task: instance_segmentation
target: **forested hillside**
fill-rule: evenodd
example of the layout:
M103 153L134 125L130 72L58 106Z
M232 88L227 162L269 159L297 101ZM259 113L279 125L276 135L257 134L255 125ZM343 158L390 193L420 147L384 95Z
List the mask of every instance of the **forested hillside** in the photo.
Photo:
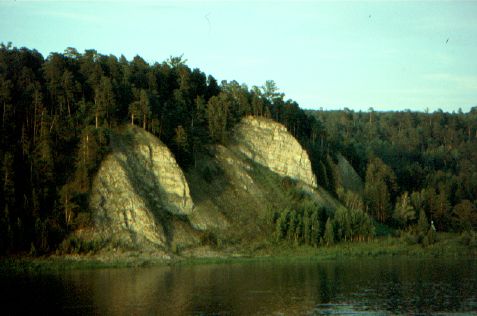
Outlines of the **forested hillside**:
M475 229L477 220L477 108L473 107L470 113L446 113L440 110L433 113L424 113L407 111L378 113L371 109L366 113L348 110L331 112L313 111L308 113L324 124L326 144L331 152L341 152L351 163L365 181L363 196L364 206L367 212L379 221L397 227L403 227L418 220L420 211L424 211L427 218L434 221L437 230L450 230Z
M70 231L89 225L88 196L92 178L102 159L109 150L109 135L111 130L122 124L135 124L158 136L173 152L181 167L185 169L193 167L197 156L207 144L226 141L229 129L245 115L283 117L278 108L287 107L289 111L300 115L300 123L293 121L292 132L308 138L314 118L309 118L291 101L285 101L271 80L262 87L249 88L234 81L218 83L212 76L208 76L198 69L190 69L181 57L172 57L165 62L150 65L137 55L131 62L124 57L106 56L89 49L82 54L69 47L63 54L52 53L45 59L38 51L1 44L0 50L0 102L2 106L1 144L0 160L1 164L0 233L0 252L35 249L41 252L53 250Z
M477 225L476 205L477 201L477 108L466 114L400 112L392 113L339 111L335 112L303 111L293 100L285 100L272 80L259 87L248 87L235 81L218 83L214 78L197 69L190 69L182 57L172 57L165 62L149 64L137 55L131 60L98 54L94 49L80 53L73 48L67 48L64 53L52 53L46 59L38 51L1 44L0 49L0 103L2 110L0 161L0 253L33 250L38 253L52 251L72 231L88 225L91 220L87 204L92 179L102 159L109 151L109 136L111 131L124 124L134 124L156 135L169 147L184 170L195 168L196 160L209 144L227 142L229 130L245 115L266 116L284 124L308 152L319 184L341 199L348 208L364 210L386 225L402 228L417 223L419 215L432 219L439 230L456 230L469 229ZM364 192L347 192L340 187L336 174L337 153L343 153L365 181Z

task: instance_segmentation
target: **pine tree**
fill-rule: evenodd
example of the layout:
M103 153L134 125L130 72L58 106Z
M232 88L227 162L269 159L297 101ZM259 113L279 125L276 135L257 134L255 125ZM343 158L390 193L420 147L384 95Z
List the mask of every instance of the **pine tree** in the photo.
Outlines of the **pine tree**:
M142 115L143 129L146 129L147 125L147 120L151 113L150 108L150 102L149 97L146 90L142 89L141 89L140 93L139 104L139 111Z
M307 208L305 208L303 216L303 242L308 245L312 245L312 229L311 214L311 210Z
M319 244L320 239L321 235L320 226L320 218L318 208L314 208L312 212L310 218L311 225L310 230L311 245L316 246Z
M285 238L287 234L288 230L289 218L289 210L284 210L286 211L282 211L276 223L276 227L275 232L276 230L277 241L279 241Z
M335 241L335 236L334 231L333 224L330 218L328 218L326 223L325 228L324 236L323 236L325 244L328 246L333 245Z
M387 221L391 215L392 211L391 205L392 201L392 196L397 190L396 176L390 167L385 164L380 158L372 158L369 163L366 172L366 178L364 194L368 210L372 216L373 216L379 221L383 223Z
M404 192L397 200L393 216L394 219L399 222L401 226L405 226L408 222L415 219L415 212L414 208L411 203L411 200L409 196L408 192Z
M287 236L287 239L290 241L294 241L296 238L296 233L298 221L297 216L297 214L295 210L292 210L291 212L290 210L289 221Z
M108 77L102 76L99 85L95 89L95 95L94 99L95 107L95 125L97 129L99 126L99 120L104 117L109 120L113 108L115 104L115 97L111 81Z
M75 194L75 190L72 184L67 183L61 189L59 193L60 201L60 206L63 210L64 214L64 219L66 230L69 230L74 218L75 214L77 210L78 206L73 200Z
M229 104L226 98L225 94L221 93L219 96L215 96L210 99L207 105L207 117L209 129L209 133L213 141L224 143L227 135L227 124L229 108Z
M421 233L426 234L429 228L429 224L425 211L422 209L421 208L419 215L418 226L418 231Z

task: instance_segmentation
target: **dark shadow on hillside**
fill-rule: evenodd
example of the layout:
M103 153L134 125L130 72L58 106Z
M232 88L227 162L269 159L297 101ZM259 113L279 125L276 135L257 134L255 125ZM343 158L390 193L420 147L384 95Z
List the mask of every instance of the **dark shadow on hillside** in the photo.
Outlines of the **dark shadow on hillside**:
M197 162L195 167L191 168L186 172L184 174L188 183L191 196L194 203L199 204L205 200L214 199L219 196L231 186L230 180L225 172L215 158L215 149L209 149L210 153L205 153L197 158Z

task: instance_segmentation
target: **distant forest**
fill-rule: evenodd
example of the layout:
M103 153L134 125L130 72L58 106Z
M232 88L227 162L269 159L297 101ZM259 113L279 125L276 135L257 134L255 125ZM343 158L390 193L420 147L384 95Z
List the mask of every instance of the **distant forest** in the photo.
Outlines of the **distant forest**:
M347 109L340 111L304 111L294 100L286 100L273 81L268 81L261 87L248 87L235 81L218 83L214 77L197 69L190 69L182 57L171 57L166 62L150 64L137 55L129 62L124 56L102 55L91 49L80 54L75 48L67 48L64 53L52 53L45 59L38 51L0 44L0 105L2 109L0 145L0 254L30 251L33 247L38 254L53 251L71 231L89 225L91 220L87 202L92 179L102 159L109 151L109 134L125 124L134 124L154 134L169 147L184 170L194 169L196 159L213 143L227 143L229 130L245 115L264 116L284 124L308 152L319 183L349 207L360 207L378 222L392 228L403 229L415 225L424 217L434 221L436 229L442 231L458 231L476 229L477 222L477 106L468 113L425 112L357 112ZM335 179L334 165L339 153L346 157L364 181L364 192L344 192Z

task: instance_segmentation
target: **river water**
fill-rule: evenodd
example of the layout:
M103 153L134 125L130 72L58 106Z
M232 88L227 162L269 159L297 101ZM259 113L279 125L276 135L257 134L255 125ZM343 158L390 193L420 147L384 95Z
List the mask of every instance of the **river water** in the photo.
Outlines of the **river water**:
M250 262L242 263L140 268L83 270L15 275L0 274L0 282L2 315L19 314L110 315L343 315L377 315L412 314L477 315L477 260L451 259L437 259L367 258L333 261L310 261Z

